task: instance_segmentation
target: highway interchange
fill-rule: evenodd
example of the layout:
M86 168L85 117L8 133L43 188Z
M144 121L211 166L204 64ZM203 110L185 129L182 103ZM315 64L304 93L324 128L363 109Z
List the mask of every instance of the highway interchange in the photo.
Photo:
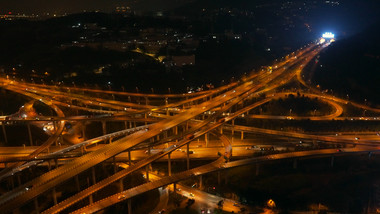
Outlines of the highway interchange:
M324 49L327 45L310 44L274 63L271 71L264 69L242 77L239 81L217 88L194 93L176 94L149 94L109 91L94 89L71 87L61 87L20 82L6 77L0 79L0 87L23 95L45 104L55 112L55 116L37 116L24 106L17 114L0 117L3 127L9 123L20 121L32 124L54 124L54 130L47 141L38 147L34 147L22 154L13 148L0 148L0 153L5 153L0 159L1 163L7 163L0 174L2 180L16 175L31 166L49 164L51 160L62 160L59 166L20 185L0 196L0 209L5 212L10 212L49 191L55 191L55 187L106 161L113 160L114 165L117 157L130 165L101 180L93 179L93 183L88 188L82 189L76 194L58 201L52 206L41 213L58 213L85 198L92 198L92 194L111 184L121 180L133 172L146 170L146 177L149 177L148 167L152 162L166 160L170 166L170 159L187 159L187 169L179 173L172 174L170 168L167 175L138 186L123 190L116 194L91 203L73 213L93 213L148 191L179 182L188 178L229 168L270 161L303 157L314 157L337 156L378 152L380 140L376 137L362 139L344 135L327 136L235 125L235 119L244 117L265 119L288 120L340 120L343 112L342 104L348 104L347 100L329 95L307 85L301 77L305 65ZM298 116L248 115L249 111L258 107L274 99L283 98L296 92L290 91L276 92L276 89L294 79L298 80L309 91L300 93L305 96L319 99L333 108L334 112L327 115ZM231 132L240 132L243 140L243 133L251 133L330 143L348 144L348 148L340 150L334 149L323 149L297 152L293 151L254 158L250 157L254 151L234 144L230 136ZM64 133L65 124L99 120L104 123L115 121L125 122L125 129L107 134L103 126L103 135L71 145L53 146ZM195 168L188 167L191 158L210 158L214 158L214 162ZM207 146L209 134L217 137L223 146L216 148ZM86 115L65 115L66 108L89 113ZM378 113L380 109L371 108L365 105L350 102L356 107ZM204 137L206 145L201 148L188 145ZM258 101L252 104L244 105L244 101L255 97ZM377 120L377 117L360 117L354 119L365 120ZM231 157L241 157L241 159L230 161Z

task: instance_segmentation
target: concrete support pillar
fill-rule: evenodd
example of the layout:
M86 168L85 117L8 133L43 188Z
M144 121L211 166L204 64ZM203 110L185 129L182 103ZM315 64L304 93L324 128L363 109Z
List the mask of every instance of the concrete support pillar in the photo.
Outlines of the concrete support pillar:
M168 153L168 175L171 176L171 153Z
M208 147L208 141L209 141L208 137L208 133L207 133L203 136L205 136L205 139L206 147Z
M132 151L128 150L128 158L129 166L131 166L131 152Z
M55 159L54 158L55 168L58 168L58 161L59 160Z
M4 138L6 145L8 143L6 131L4 122L2 122L2 129Z
M330 166L333 167L334 165L334 156L332 156L331 159Z
M27 126L29 138L30 144L30 146L33 146L33 142L31 130L30 125L30 123L28 123Z
M245 139L244 138L244 133L245 132L241 131L241 140Z
M132 214L132 210L131 199L128 199L128 214Z
M203 190L203 177L201 174L199 177L200 181L199 179L199 189L202 190Z
M56 188L54 187L52 191L54 204L55 206L57 203L57 199Z
M176 183L173 183L173 191L175 194L177 190Z
M177 135L178 133L178 127L177 125L174 129L174 134Z
M185 144L187 145L186 157L187 165L187 170L191 169L190 168L190 164L189 153L189 143Z
M145 119L147 119L147 113L145 113L144 116ZM147 122L145 120L145 125L147 125Z
M189 123L190 122L186 121L186 132L189 128Z
M297 169L297 159L294 159L293 164L293 169Z
M128 129L128 123L129 122L125 121L124 122L125 129Z
M90 194L89 199L89 203L92 204L93 202L93 194Z
M220 134L223 134L223 125L221 125L220 128Z
M35 213L39 214L40 213L39 210L38 198L36 197L35 196L34 201Z
M146 167L146 179L149 183L149 165L146 165L145 169Z
M51 159L47 160L48 164L48 171L52 170L51 169L51 164L50 160Z
M165 131L163 132L164 138L167 138L168 137L168 133L169 132Z
M75 177L75 181L76 187L78 192L80 192L80 187L79 178L77 174Z
M123 178L119 180L119 184L120 192L124 190L123 180L125 180Z
M132 121L129 121L129 127L130 129L134 126L132 126Z
M113 160L113 164L114 172L116 175L117 170L116 159L114 155L113 158L112 157Z
M231 131L233 137L234 134L234 130L235 132L234 127L234 123L235 119L233 119L232 122L232 128L231 126L232 132Z
M101 123L102 123L102 127L103 135L106 135L107 134L106 125L106 121L103 120ZM105 140L104 143L107 143L107 140Z
M91 169L92 179L92 183L93 185L96 184L96 180L95 169L93 166Z
M259 175L260 167L260 166L257 162L255 166L255 172L256 170L255 175L258 176Z

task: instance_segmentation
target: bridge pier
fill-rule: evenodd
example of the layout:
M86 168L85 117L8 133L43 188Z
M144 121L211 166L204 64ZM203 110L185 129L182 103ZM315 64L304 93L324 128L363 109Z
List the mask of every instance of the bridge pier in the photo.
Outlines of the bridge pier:
M119 180L119 184L120 192L122 192L124 190L123 179L123 178Z
M103 135L106 135L107 134L106 125L106 121L103 120L102 122L101 120L102 126ZM105 140L104 143L107 143L107 140Z
M172 152L168 153L168 175L171 176L171 153Z
M245 132L241 131L241 140L245 139L244 138L244 133Z
M146 167L146 179L148 183L149 181L149 165L146 165L145 169Z
M53 198L54 204L55 206L57 203L57 199L56 188L54 187L52 191Z
M114 168L113 166L114 170L115 175L117 171L116 159L115 156L112 157L113 160L113 164Z
M231 129L232 131L231 132L233 138L233 136L235 131L234 128L235 121L234 123L235 119L232 120L232 125Z
M129 166L131 166L131 152L132 151L128 150L128 158Z
M223 123L220 127L220 134L223 134Z
M203 136L205 136L205 139L206 147L208 147L209 137L208 133L207 133Z
M147 119L147 113L144 114L144 119ZM147 125L147 122L145 120L145 125Z
M30 144L30 146L33 146L33 142L31 130L30 125L30 123L28 123L27 126L29 138Z
M80 192L80 187L79 178L77 174L75 177L75 181L76 187L78 192Z
M6 145L8 143L6 131L4 122L2 122L2 129L4 138Z
M36 197L35 196L34 201L35 212L38 214L40 213L39 210L38 198Z
M131 199L128 199L128 203L127 201L128 207L128 214L132 214L132 210Z
M47 160L48 166L48 171L52 170L51 169L51 164L50 160L51 159Z
M189 153L189 145L190 143L185 144L187 145L186 158L187 166L187 170L191 169L190 168L190 164Z
M199 189L202 190L203 190L203 177L201 174L199 177L200 181L199 179Z
M93 202L93 194L90 194L89 197L89 204L92 204Z
M96 180L95 169L94 167L91 167L92 181L93 185L96 184Z

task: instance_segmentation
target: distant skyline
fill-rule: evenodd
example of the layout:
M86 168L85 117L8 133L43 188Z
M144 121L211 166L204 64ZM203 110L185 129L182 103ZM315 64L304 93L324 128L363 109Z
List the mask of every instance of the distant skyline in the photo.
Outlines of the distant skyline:
M105 12L109 12L113 11L116 6L130 6L133 10L142 11L151 11L164 10L174 8L190 2L194 0L0 0L0 14L4 14L10 12L17 13L21 12L26 13L44 13L42 12L72 13L81 12L85 10L89 11L93 11L97 10Z

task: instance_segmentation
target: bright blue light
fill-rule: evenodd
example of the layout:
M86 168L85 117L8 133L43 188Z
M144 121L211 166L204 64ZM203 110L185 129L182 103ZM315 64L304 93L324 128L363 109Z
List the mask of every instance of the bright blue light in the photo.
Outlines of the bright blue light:
M322 37L324 38L331 39L335 37L335 35L334 34L330 32L327 32L323 34Z

